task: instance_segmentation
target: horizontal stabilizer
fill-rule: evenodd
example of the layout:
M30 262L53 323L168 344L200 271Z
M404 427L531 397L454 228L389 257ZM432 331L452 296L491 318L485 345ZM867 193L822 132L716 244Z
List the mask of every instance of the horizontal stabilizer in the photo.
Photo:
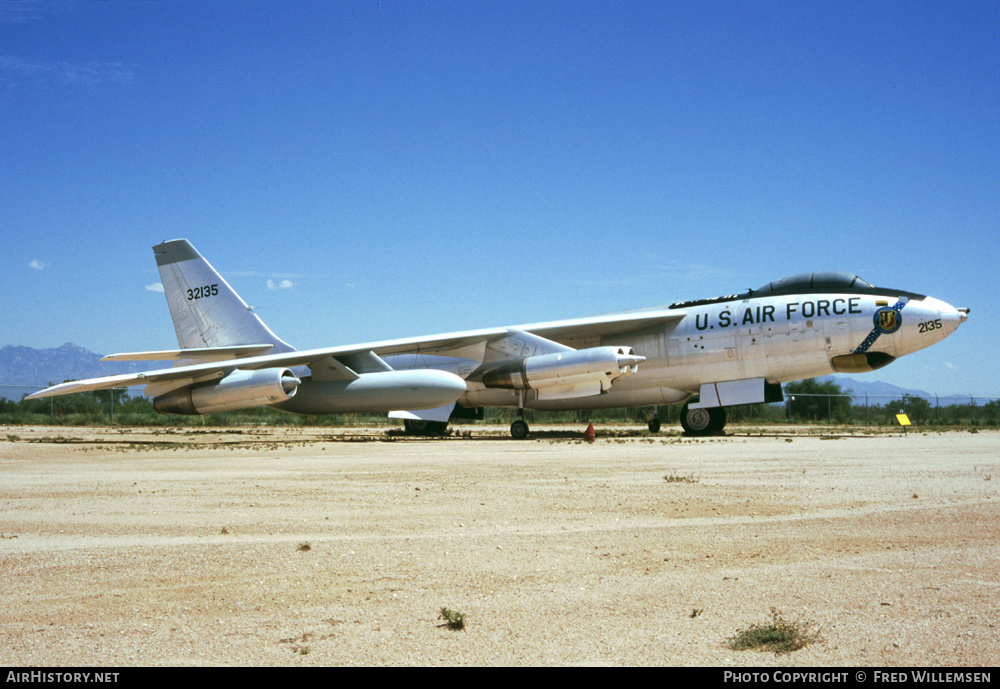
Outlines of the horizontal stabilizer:
M185 349L110 354L102 358L101 361L160 361L193 360L208 362L268 354L275 346L272 344L260 344L258 345L246 345Z

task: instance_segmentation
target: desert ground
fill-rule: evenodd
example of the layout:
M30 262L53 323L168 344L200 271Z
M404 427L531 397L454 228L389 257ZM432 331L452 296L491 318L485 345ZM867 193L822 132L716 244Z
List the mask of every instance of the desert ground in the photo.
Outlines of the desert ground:
M1000 666L1000 431L868 431L864 429L728 427L726 437L694 439L633 429L599 429L596 442L584 443L577 428L534 428L530 440L512 441L502 428L464 426L450 439L409 439L377 429L169 429L4 427L0 433L0 663L7 666L639 665L725 666ZM772 610L812 631L816 642L786 654L731 650L726 642L740 630L771 621ZM465 629L450 630L439 616L442 607L465 614Z

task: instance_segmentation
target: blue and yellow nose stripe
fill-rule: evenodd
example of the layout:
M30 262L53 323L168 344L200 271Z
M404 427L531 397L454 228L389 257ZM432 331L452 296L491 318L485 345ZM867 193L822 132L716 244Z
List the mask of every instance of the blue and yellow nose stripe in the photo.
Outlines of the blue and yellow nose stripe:
M897 331L902 326L902 317L900 313L908 302L907 298L901 298L895 305L877 310L873 318L874 328L865 339L853 353L858 354L867 352L868 350L882 334L890 334Z

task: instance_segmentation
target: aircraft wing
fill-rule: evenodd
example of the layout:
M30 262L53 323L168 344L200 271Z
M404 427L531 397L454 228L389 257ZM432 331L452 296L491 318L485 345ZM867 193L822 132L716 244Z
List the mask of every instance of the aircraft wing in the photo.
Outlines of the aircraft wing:
M412 338L371 343L344 348L350 351L372 351L380 355L415 353L446 355L453 355L455 351L503 337L513 332L526 332L561 343L588 338L599 338L634 332L684 318L685 312L676 309L656 308L651 309L556 321L445 334L436 336Z
M515 330L520 330L544 337L562 343L574 342L586 339L597 339L630 333L681 320L686 314L684 310L656 307L652 308L581 318L535 324L516 326Z
M632 312L502 328L474 330L431 336L397 339L335 347L242 357L166 368L133 374L124 374L62 383L29 395L27 400L87 391L143 385L149 386L145 394L155 395L184 386L220 379L235 370L255 370L286 367L309 366L314 376L325 379L355 378L367 369L354 370L342 361L360 360L373 354L376 362L381 355L418 354L449 356L468 356L469 351L482 353L487 343L498 341L515 333L525 332L558 342L611 336L635 331L678 320L684 316L683 310L652 309ZM109 360L141 360L160 355L167 359L192 359L182 351L167 350L163 352L110 355ZM255 346L249 345L245 351L252 351Z

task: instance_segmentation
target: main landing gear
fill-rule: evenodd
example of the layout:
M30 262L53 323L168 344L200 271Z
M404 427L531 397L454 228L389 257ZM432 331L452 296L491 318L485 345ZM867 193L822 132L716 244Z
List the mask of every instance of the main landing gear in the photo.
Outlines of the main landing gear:
M721 434L726 422L726 413L723 407L690 409L688 404L684 404L681 413L681 425L687 435L692 436L705 436Z
M684 404L681 413L681 424L686 435L694 437L721 434L726 422L726 413L724 408L690 409L688 404ZM649 432L655 434L661 430L661 420L655 415L648 420Z
M513 439L518 440L523 440L529 435L529 428L527 423L524 418L525 390L519 390L518 407L519 418L512 423L510 427L510 433Z
M513 422L510 427L510 433L513 438L518 440L525 439L529 432L528 424L522 419L518 419Z

